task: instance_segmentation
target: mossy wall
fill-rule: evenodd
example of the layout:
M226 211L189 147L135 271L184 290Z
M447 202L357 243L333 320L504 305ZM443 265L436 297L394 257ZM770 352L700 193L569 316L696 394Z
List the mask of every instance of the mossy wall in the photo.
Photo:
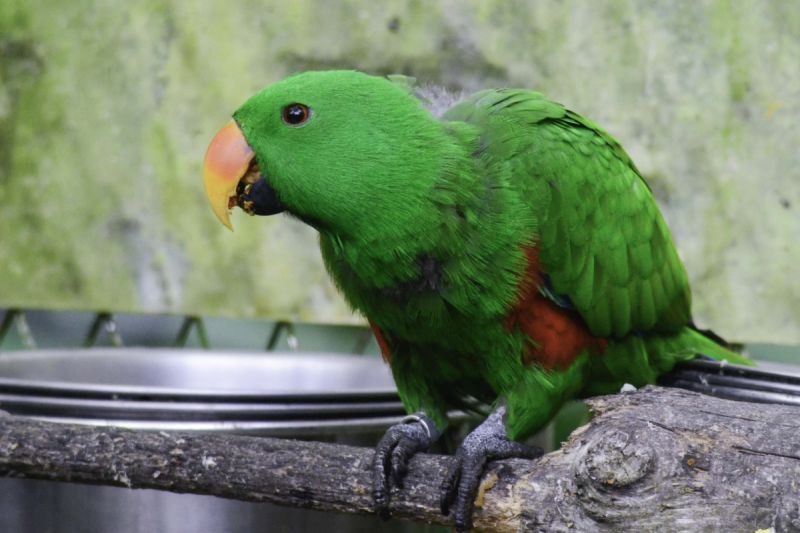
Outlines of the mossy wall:
M800 12L793 1L484 1L245 1L237 2L146 0L133 2L9 0L0 3L0 305L194 312L215 315L287 317L319 321L354 321L324 276L313 231L283 216L245 222L237 212L233 235L214 220L201 189L201 161L208 142L237 106L259 88L297 70L344 67L379 73L399 72L458 90L510 85L536 88L600 123L622 142L655 189L693 281L697 321L737 340L800 343Z

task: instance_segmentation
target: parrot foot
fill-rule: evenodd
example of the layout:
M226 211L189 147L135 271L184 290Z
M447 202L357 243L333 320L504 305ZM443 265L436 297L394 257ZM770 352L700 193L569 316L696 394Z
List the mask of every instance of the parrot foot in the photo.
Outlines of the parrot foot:
M441 512L447 516L454 505L455 528L459 533L472 529L472 515L475 499L486 463L491 460L511 458L523 458L532 459L540 457L543 453L541 449L509 440L503 422L505 407L501 406L465 438L452 461L441 488Z
M425 451L438 439L439 434L433 421L424 415L418 414L405 417L401 422L390 427L386 432L378 444L373 459L373 499L376 513L383 519L388 519L390 515L389 505L390 501L390 479L399 488L403 488L403 480L408 470L408 462L414 454Z

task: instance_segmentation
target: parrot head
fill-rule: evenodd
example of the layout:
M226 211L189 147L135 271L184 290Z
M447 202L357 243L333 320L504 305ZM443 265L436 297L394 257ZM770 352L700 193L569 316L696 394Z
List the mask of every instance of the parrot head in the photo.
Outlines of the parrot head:
M343 235L376 224L401 224L414 219L442 166L437 147L450 142L441 125L401 83L352 71L324 71L298 74L268 87L254 95L234 113L233 120L221 129L208 147L204 164L204 185L213 211L221 222L231 230L230 211L236 206L253 215L269 215L285 211L322 231L331 231Z

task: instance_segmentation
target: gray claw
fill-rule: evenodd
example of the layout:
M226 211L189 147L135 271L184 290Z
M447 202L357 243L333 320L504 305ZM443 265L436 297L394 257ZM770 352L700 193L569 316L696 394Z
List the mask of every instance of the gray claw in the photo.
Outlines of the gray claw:
M451 463L447 474L443 482L440 503L442 513L447 516L453 506L456 532L464 532L472 529L472 515L474 508L474 501L486 463L491 460L511 458L512 457L533 459L542 456L542 449L508 440L503 422L505 407L499 407L486 420L464 439Z
M413 455L422 451L426 451L438 437L434 423L427 417L420 415L411 415L399 423L389 428L377 445L373 461L373 497L376 513L386 520L390 515L390 480L400 489L403 485L403 480L408 470L408 464Z

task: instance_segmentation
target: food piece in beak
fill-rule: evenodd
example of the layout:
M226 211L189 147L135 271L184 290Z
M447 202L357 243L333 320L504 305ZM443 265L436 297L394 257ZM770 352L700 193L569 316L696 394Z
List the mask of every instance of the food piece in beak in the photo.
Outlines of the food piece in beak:
M239 182L236 189L236 198L229 198L229 208L237 205L248 214L253 215L266 216L282 212L285 209L265 177L260 171L257 163L253 160L250 167L245 175Z

